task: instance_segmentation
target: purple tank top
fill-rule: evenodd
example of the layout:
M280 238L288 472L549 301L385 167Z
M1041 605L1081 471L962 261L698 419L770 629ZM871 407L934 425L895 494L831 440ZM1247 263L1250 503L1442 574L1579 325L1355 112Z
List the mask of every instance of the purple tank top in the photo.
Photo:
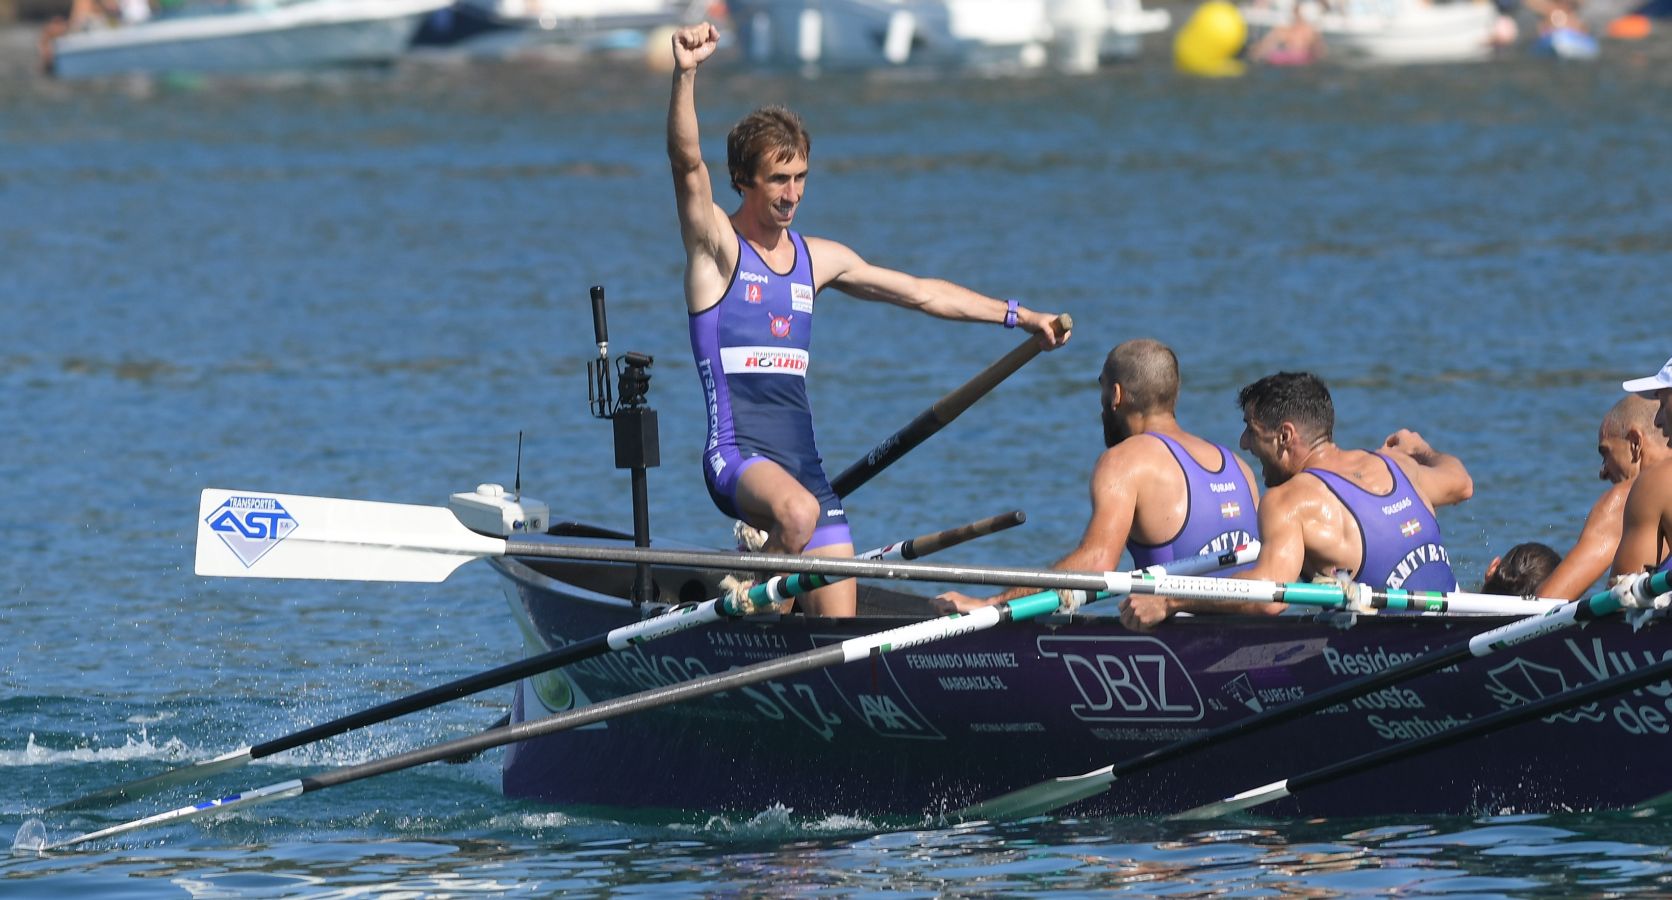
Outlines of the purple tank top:
M740 234L738 265L720 303L689 318L690 341L705 395L709 422L705 459L712 468L724 465L716 451L731 445L768 456L799 477L819 471L820 461L814 440L810 405L805 385L812 335L814 284L811 259L801 235L788 232L797 255L790 272L776 273Z
M1152 434L1168 448L1184 474L1187 490L1187 509L1184 523L1173 539L1158 545L1148 545L1129 539L1127 548L1137 569L1209 553L1222 553L1258 537L1257 515L1253 492L1241 469L1225 447L1214 445L1220 454L1219 468L1211 471L1204 467L1178 442L1164 435Z
M1387 495L1377 495L1332 472L1311 468L1304 470L1319 478L1340 500L1357 522L1361 534L1362 562L1355 580L1376 587L1417 591L1452 591L1458 588L1438 524L1398 465L1381 454L1376 454L1387 467L1394 485Z

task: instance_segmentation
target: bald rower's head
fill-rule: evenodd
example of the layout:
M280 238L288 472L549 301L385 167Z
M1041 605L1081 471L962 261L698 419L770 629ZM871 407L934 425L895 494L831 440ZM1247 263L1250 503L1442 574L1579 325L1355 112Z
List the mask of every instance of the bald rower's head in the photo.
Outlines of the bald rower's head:
M1602 459L1599 477L1615 484L1634 479L1643 467L1650 466L1672 456L1672 446L1655 422L1658 406L1657 401L1629 394L1620 399L1606 414L1599 429L1598 452Z
M1144 338L1125 341L1112 349L1106 358L1100 377L1102 414L1106 446L1113 446L1131 435L1125 421L1125 414L1151 415L1158 414L1174 415L1180 387L1179 367L1176 356L1170 348L1156 340Z

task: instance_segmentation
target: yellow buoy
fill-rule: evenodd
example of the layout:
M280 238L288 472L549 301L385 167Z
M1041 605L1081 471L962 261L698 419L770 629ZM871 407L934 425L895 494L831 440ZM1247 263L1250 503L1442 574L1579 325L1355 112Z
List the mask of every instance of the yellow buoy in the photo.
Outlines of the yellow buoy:
M1228 77L1242 74L1245 65L1237 57L1246 41L1247 33L1246 23L1237 8L1227 0L1209 0L1196 9L1175 37L1174 48L1175 67L1180 71L1206 77Z

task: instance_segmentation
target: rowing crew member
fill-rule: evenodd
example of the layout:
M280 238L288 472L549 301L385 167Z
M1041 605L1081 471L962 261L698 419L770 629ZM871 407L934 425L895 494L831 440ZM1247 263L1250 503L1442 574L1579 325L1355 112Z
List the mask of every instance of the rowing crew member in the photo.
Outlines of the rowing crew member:
M1672 569L1672 461L1664 461L1640 473L1626 500L1622 534L1611 571L1616 576L1643 572L1646 568ZM1622 387L1627 391L1657 402L1658 408L1654 423L1665 437L1672 441L1672 358L1656 375L1623 382Z
M1611 483L1594 504L1573 547L1552 574L1538 587L1537 596L1570 600L1584 596L1609 569L1618 549L1623 527L1623 514L1628 494L1640 473L1672 457L1672 444L1655 423L1659 406L1652 400L1628 393L1609 410L1599 428L1597 449L1602 459L1599 477Z
M1058 570L1107 571L1118 566L1123 545L1138 568L1178 559L1230 550L1259 536L1256 515L1257 494L1249 466L1229 450L1183 430L1174 414L1181 381L1176 356L1168 346L1151 339L1134 339L1116 346L1107 356L1098 381L1105 449L1098 459L1091 477L1092 515L1078 546L1052 566ZM965 611L1035 593L1036 589L1016 588L983 600L952 591L935 598L942 611Z
M1399 430L1376 452L1341 448L1333 442L1334 407L1326 385L1312 374L1280 372L1243 387L1237 398L1246 424L1239 445L1259 461L1268 491L1259 508L1260 556L1254 565L1233 577L1288 582L1349 572L1354 581L1380 588L1449 591L1458 587L1433 509L1461 502L1472 496L1472 479L1459 459L1432 449L1415 431ZM1285 603L1229 603L1134 595L1122 602L1122 620L1130 627L1151 627L1179 610L1209 613L1279 613Z
M719 510L766 532L765 551L847 557L854 553L844 510L826 478L816 447L805 383L816 294L828 285L861 299L886 301L946 319L994 323L1035 333L1046 350L1062 345L1070 336L1056 326L1056 314L1037 312L942 280L924 279L869 264L847 246L789 230L807 184L810 139L798 116L783 107L762 107L741 120L727 136L727 157L731 188L741 196L740 206L729 215L715 203L709 173L702 157L694 95L695 71L715 51L720 34L706 22L679 30L671 38L675 63L666 137L686 258L684 277L691 342L707 405L710 428L703 458L704 478ZM804 612L847 617L856 613L855 582L848 580L801 597Z

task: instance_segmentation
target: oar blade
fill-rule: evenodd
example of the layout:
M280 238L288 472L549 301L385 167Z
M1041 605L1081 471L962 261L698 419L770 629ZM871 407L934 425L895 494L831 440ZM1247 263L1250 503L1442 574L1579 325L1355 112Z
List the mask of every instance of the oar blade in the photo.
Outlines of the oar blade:
M150 795L176 785L212 776L246 764L252 759L251 748L246 747L215 758L172 769L158 774L91 793L49 808L48 812L75 810L112 805Z
M1097 795L1108 789L1114 780L1109 766L1099 770L1076 776L1058 777L990 799L963 809L954 814L954 818L965 820L977 819L1010 820L1026 818L1047 813L1062 807Z
M201 496L196 547L195 573L206 576L284 579L317 579L437 583L446 579L456 568L476 558L503 554L506 542L470 531L446 508L239 490L205 489Z

